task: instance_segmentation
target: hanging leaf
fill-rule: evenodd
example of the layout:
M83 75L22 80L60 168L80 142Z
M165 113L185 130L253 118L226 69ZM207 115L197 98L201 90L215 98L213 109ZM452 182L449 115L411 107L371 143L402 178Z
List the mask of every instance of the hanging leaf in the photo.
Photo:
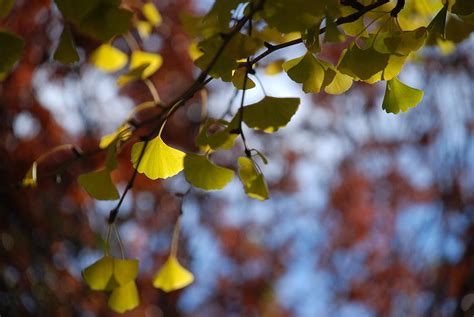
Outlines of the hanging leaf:
M60 62L64 64L71 64L79 61L79 56L75 45L69 28L65 26L61 35L59 43L53 57L55 60Z
M98 68L106 72L114 72L119 70L127 64L128 58L126 54L119 50L109 44L103 44L97 48L91 55L90 59L92 64L94 64Z
M170 256L160 270L155 276L153 282L153 287L161 289L166 292L170 292L176 290L186 287L194 281L194 277L193 274L183 267L178 261L175 256Z
M83 270L82 274L84 279L90 288L94 290L105 290L109 291L119 286L121 286L133 281L138 274L139 261L135 259L119 259L106 255Z
M11 33L3 31L0 31L0 46L1 50L0 67L0 73L5 73L10 71L10 70L19 59L23 51L24 43L23 39Z
M138 161L142 152L145 142L138 142L133 145L131 154L133 165L140 173L144 173L147 177L153 180L160 178L164 179L178 174L183 168L183 160L185 153L169 146L163 142L160 136L156 136L153 140L149 141L142 158L140 164L137 168Z
M110 171L106 169L103 169L80 175L78 179L79 184L87 191L89 195L98 200L115 200L120 197L118 191L113 183L110 175Z
M239 172L239 176L242 183L245 191L248 196L255 199L261 200L265 200L269 198L268 187L264 178L262 174L257 171L252 160L246 157L238 157Z
M117 140L121 141L121 142L125 141L130 138L131 134L130 126L127 124L125 124L121 126L114 132L101 138L101 140L99 146L102 149L108 148L111 143Z
M258 102L244 107L243 118L243 122L249 127L269 133L275 132L280 128L285 127L290 121L292 117L297 111L300 100L299 98L280 98L267 96ZM236 116L240 116L238 112Z
M145 17L152 25L156 27L162 24L162 18L159 12L155 6L152 2L147 2L149 3L144 4L142 8L142 12Z
M325 74L325 69L318 59L313 56L309 51L304 56L287 61L283 65L284 70L285 70L290 78L296 82L303 84L303 91L306 93L318 93L322 86L324 80Z
M337 69L342 73L350 76L356 79L367 80L378 73L383 71L386 67L388 65L390 54L379 53L372 47L365 49L361 49L355 44L351 44L348 49L343 52Z
M108 300L108 306L114 311L119 313L123 313L127 311L131 310L135 308L139 305L139 296L137 288L135 281L131 281L119 287L114 288Z
M385 94L382 107L387 113L392 113L396 114L401 111L405 112L414 107L422 100L423 96L423 91L411 87L406 85L400 81L396 77L391 80L387 82Z
M161 66L163 63L162 55L158 54L140 51L133 51L131 56L130 69L134 69L143 65L148 64L148 65L144 70L141 77L142 79L147 78L154 74Z
M206 156L194 154L187 154L184 160L184 172L186 180L195 187L207 190L218 190L222 189L232 180L234 173L232 170L215 165Z
M325 82L327 81L328 83L323 84L324 90L326 93L331 94L338 95L343 93L350 89L352 85L353 81L351 76L344 74L340 72L336 69L331 68L326 71Z

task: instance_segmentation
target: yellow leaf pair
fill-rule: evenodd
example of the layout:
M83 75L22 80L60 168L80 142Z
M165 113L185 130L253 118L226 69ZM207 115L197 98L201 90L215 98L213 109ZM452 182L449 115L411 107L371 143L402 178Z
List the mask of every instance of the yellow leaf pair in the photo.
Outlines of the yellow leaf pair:
M138 273L139 260L131 259L119 259L106 255L85 269L82 273L84 279L91 289L101 291L112 291L108 301L109 306L112 310L121 313L132 309L139 305L139 297L137 288L134 280Z

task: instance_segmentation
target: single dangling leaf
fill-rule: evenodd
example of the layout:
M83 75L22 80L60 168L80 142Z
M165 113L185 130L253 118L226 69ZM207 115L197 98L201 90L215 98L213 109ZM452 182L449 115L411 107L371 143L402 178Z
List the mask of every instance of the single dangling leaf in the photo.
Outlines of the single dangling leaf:
M414 107L422 100L423 96L423 91L418 89L413 88L404 84L395 77L391 80L387 82L385 94L382 107L387 113L392 113L396 114L401 111L405 112Z
M218 190L222 189L231 181L234 176L234 172L232 170L218 166L211 162L207 157L208 156L193 154L187 154L184 160L184 172L186 180L195 187L207 190Z
M268 187L264 178L262 174L257 171L252 160L246 157L239 157L238 161L239 169L239 176L242 183L245 191L248 196L255 199L261 200L265 200L269 198Z
M186 269L180 264L175 256L171 255L160 270L155 276L153 282L153 287L161 289L166 292L170 292L176 290L186 287L194 281L194 277L192 273Z

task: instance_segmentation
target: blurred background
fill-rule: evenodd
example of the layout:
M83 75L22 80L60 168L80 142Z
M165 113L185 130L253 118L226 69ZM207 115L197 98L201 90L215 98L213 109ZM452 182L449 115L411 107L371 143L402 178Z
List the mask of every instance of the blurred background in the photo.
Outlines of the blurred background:
M125 316L315 316L473 316L474 306L474 85L474 38L469 38L448 55L435 48L426 48L418 59L403 69L401 80L426 92L419 107L395 116L381 111L384 84L356 84L345 95L305 94L284 74L269 76L257 69L257 75L269 96L302 97L300 109L287 127L270 136L246 131L250 146L264 152L270 163L260 165L270 185L271 199L264 202L249 200L237 178L221 192L191 191L184 199L179 261L194 273L196 281L186 289L168 294L151 287L152 276L168 256L170 240L181 202L173 195L189 188L181 174L167 181L151 181L140 174L119 215L118 227L128 256L140 259L139 290L142 304ZM60 144L74 144L84 150L96 148L101 136L114 131L134 106L151 98L145 85L137 81L119 90L113 77L83 62L69 68L51 60L62 27L60 14L49 0L18 0L12 14L0 24L25 38L27 45L22 59L11 76L0 83L0 213L0 316L115 316L107 307L107 295L89 290L81 278L81 270L101 257L108 213L115 203L93 201L78 184L75 177L100 165L102 158L96 157L67 166L58 174L43 178L35 189L12 189L41 154ZM152 79L165 103L177 97L192 81L197 72L188 55L189 40L178 21L180 12L205 12L213 1L156 1L164 22L148 39L140 43L144 50L162 53L165 63ZM166 125L164 140L185 151L195 151L194 139L199 129L201 101L198 95ZM238 106L231 84L211 83L207 88L209 115L217 118ZM120 167L112 176L121 193L132 172L129 147L120 154ZM75 33L82 60L99 44ZM291 47L262 62L263 67L271 60L301 56L305 47ZM58 165L73 154L60 152L39 167L39 174ZM239 145L231 152L218 156L219 162L231 167L243 148ZM256 101L264 95L260 86L248 91L247 104ZM336 60L341 48L334 45L323 50L322 55ZM126 43L119 38L113 44L127 52Z

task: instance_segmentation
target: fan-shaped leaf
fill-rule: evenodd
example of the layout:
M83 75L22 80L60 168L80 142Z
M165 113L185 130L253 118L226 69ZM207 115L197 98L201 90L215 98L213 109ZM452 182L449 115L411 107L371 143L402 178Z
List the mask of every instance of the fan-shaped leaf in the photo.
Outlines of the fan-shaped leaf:
M184 160L184 171L186 180L194 186L206 190L218 190L222 189L232 180L234 173L232 170L218 166L212 163L206 156L194 154L187 154Z
M411 87L406 85L400 81L396 77L391 80L387 82L385 94L382 107L387 113L392 113L396 114L401 111L406 112L410 108L414 107L422 100L423 96L423 91Z
M265 200L269 198L268 188L264 178L262 174L257 171L252 160L246 157L239 157L238 161L239 169L239 176L243 185L245 191L248 196L255 199L261 200Z
M170 292L176 290L186 287L194 281L194 277L192 273L185 269L178 261L175 256L170 256L160 270L155 276L153 282L153 287L161 289L166 292Z
M132 281L128 283L118 287L114 288L109 298L108 302L108 306L114 311L119 313L123 313L129 310L133 309L139 305L139 296L135 281Z
M106 72L114 72L121 69L126 65L128 58L126 54L119 50L109 44L103 44L97 48L91 55L90 59L93 64L98 68Z
M119 194L115 186L112 181L110 174L110 171L106 169L103 169L80 175L78 179L79 184L94 198L100 200L115 200L119 198Z

